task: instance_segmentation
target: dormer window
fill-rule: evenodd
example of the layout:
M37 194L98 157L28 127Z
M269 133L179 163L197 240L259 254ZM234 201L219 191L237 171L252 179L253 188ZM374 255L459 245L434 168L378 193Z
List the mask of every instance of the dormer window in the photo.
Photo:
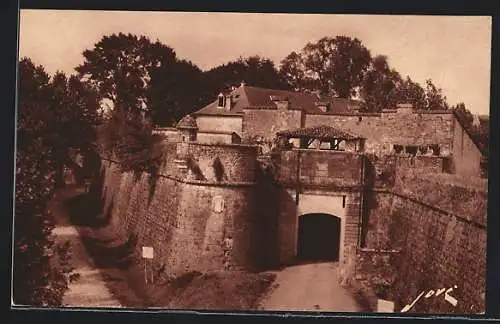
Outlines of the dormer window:
M328 102L317 102L316 104L319 109L323 112L328 112L330 107L330 103Z
M270 95L270 99L276 106L278 110L285 110L289 109L290 105L290 103L288 99L288 97L279 96L275 95Z
M220 108L224 108L225 106L225 97L221 92L218 96L218 106L216 107Z

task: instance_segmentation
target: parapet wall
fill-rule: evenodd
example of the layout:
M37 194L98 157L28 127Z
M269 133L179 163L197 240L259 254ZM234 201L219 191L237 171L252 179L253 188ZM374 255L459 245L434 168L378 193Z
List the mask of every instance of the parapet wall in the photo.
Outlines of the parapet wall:
M226 144L210 144L188 143L188 154L192 161L197 164L205 179L210 182L216 181L215 164L220 164L216 161L220 161L222 177L225 182L251 182L255 181L255 170L257 158L257 147L248 145Z
M367 154L366 157L366 161L365 165L366 169L365 183L376 188L384 188L394 186L397 176L401 174L406 174L409 172L418 172L428 174L435 174L446 173L450 158L438 156L425 156L421 155L413 156L405 156L393 154L380 156Z
M451 152L453 141L453 125L454 115L450 112L431 113L418 111L403 112L393 111L387 111L380 114L340 114L336 115L324 114L307 114L305 120L305 127L311 127L325 124L347 130L366 138L365 151L369 153L385 154L389 154L393 145L426 145L437 144Z
M362 185L363 156L346 152L321 150L295 149L288 151L282 151L280 156L278 181L284 185L297 185L299 180L301 186L318 186L341 187L354 187Z
M185 175L179 167L179 161L185 161L196 175L196 180L208 183L230 184L243 183L250 183L255 181L255 169L257 158L258 149L256 146L236 144L205 144L194 142L187 142L183 143L163 142L164 158L159 173L166 176L173 177L180 180L185 180ZM221 180L218 182L217 173L220 172Z

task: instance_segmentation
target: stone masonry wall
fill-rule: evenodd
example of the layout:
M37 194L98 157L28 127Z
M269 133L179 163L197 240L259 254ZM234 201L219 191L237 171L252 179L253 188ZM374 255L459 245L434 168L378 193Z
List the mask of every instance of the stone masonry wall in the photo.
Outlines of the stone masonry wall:
M275 137L277 132L290 129L299 128L302 126L302 111L298 110L291 110L283 111L279 110L247 109L244 113L242 125L243 130L243 140L247 140L255 136L261 136L266 140L271 140Z
M211 182L216 181L216 169L215 165L219 160L221 168L220 169L223 181L228 182L251 182L255 180L255 175L257 148L255 146L222 144L214 145L194 143L188 143L188 154L194 164L199 168L204 180Z
M369 153L381 153L386 154L390 153L393 145L421 145L438 144L451 150L453 139L453 115L450 113L428 113L414 112L406 113L394 111L396 112L389 112L378 115L371 114L363 115L334 115L310 114L306 115L305 123L305 127L311 127L325 124L349 131L362 136L366 138L365 151Z
M233 132L237 133L241 138L242 134L242 116L209 116L197 115L196 118L197 127L200 132Z
M148 266L159 271L159 275L165 277L177 276L187 271L194 270L203 271L241 269L252 270L260 265L259 256L255 250L259 236L254 233L259 230L255 221L256 209L256 188L254 184L254 169L245 166L254 165L255 151L246 146L222 147L213 147L193 144L189 152L200 161L218 157L228 174L224 182L218 183L209 177L204 181L188 181L182 178L173 161L176 151L166 151L165 158L169 163L163 165L156 179L152 179L150 174L144 173L140 175L121 172L117 163L103 160L102 167L103 186L102 190L103 210L108 211L113 229L119 234L137 236L136 248L139 259L143 246L153 247L155 256ZM201 166L202 173L208 174L209 166ZM164 145L173 149L173 145ZM238 172L233 168L240 168Z
M298 221L298 217L300 217L296 197L297 193L295 189L281 187L279 191L279 207L277 237L279 252L279 263L286 265L296 263ZM344 238L340 243L342 246L341 251L344 255L339 257L344 262L348 259L343 256L355 255L359 235L360 201L360 193L352 191L339 191L311 190L313 189L302 192L305 194L315 193L322 201L323 205L328 204L332 197L345 196L345 210L343 215L333 215L341 218L341 222L346 223L342 226L344 233L340 236ZM299 202L301 195L299 192ZM323 212L329 212L324 209Z
M484 310L485 275L486 261L486 224L487 194L486 185L469 186L465 187L455 181L452 175L441 174L436 176L407 173L400 173L392 191L376 191L366 196L365 203L370 204L370 212L364 220L363 247L358 253L356 275L358 280L366 279L372 286L380 298L394 300L397 312L410 303L423 291L453 288L452 296L458 300L456 308L445 300L443 295L420 299L410 311L414 312L453 313L478 313Z
M359 155L343 152L337 152L314 150L292 150L281 152L281 160L279 164L279 179L280 183L289 184L296 184L297 180L297 160L300 156L300 171L299 178L301 185L310 186L335 186L340 187L361 185L362 175L363 157Z
M454 161L453 167L455 172L466 175L475 176L480 176L481 174L480 166L481 158L482 154L474 143L464 129L456 119L454 122L454 132L453 155L457 157Z
M343 239L340 260L345 263L347 255L355 255L359 234L359 230L361 194L359 190L362 183L363 156L351 153L314 150L292 150L281 152L278 161L278 181L280 185L279 199L278 234L280 261L286 264L292 263L295 259L295 254L297 246L297 238L298 214L305 211L297 209L301 204L301 196L308 194L313 194L318 204L324 207L320 210L314 210L314 212L328 212L334 209L330 204L334 203L332 196L345 196L345 209L336 216L341 218L342 228L341 239ZM299 176L300 184L297 183L297 166L299 154L300 158Z

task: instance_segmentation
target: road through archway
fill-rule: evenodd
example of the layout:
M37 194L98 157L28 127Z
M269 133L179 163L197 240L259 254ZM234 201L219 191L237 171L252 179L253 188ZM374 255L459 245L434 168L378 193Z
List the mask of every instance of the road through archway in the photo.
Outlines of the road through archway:
M340 248L341 224L341 219L332 215L324 213L312 213L299 216L298 227L297 254L298 261L302 262L315 261L338 261Z

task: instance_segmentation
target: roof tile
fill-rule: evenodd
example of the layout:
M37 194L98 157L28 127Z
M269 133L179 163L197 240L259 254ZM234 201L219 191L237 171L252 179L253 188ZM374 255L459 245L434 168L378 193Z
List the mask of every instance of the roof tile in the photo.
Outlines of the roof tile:
M353 134L333 127L324 125L319 126L306 128L301 128L290 130L281 131L277 133L278 136L293 137L297 138L304 137L322 139L326 140L333 139L345 139L350 140L357 139L361 139L362 137Z

